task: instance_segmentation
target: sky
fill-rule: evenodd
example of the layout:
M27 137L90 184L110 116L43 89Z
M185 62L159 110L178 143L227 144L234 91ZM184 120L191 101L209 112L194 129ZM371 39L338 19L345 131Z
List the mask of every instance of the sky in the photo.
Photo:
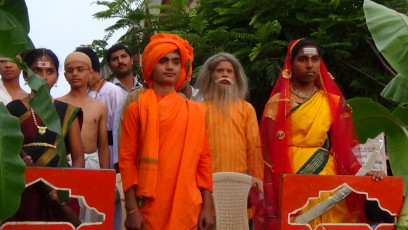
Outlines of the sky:
M69 92L70 88L64 76L63 65L66 56L75 50L77 46L91 44L93 40L103 39L106 34L104 29L114 24L116 20L100 20L93 18L93 14L107 9L106 7L96 5L95 0L26 0L30 24L30 31L29 35L36 48L44 48L51 49L57 56L60 63L57 87L53 87L51 94L54 98L62 96ZM108 42L108 47L116 43L120 36L124 34L126 30L119 30ZM24 84L22 77L20 77L21 85L25 91L30 91L28 86Z

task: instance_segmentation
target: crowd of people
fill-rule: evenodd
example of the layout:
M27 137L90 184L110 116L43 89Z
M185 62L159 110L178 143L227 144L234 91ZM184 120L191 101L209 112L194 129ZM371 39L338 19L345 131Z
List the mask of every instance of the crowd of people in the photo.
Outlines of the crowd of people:
M78 48L66 57L64 63L64 75L71 88L67 95L55 99L50 97L60 118L66 153L72 168L113 169L121 175L125 197L125 213L121 213L120 199L115 199L115 215L113 229L123 229L122 216L126 216L124 224L127 229L212 229L215 222L212 195L212 172L236 172L250 175L264 181L264 206L249 204L248 208L262 209L263 212L249 212L251 217L256 213L261 213L262 218L252 218L264 229L277 229L279 182L280 174L354 175L361 167L358 161L358 140L354 132L351 111L344 97L324 64L320 47L309 39L300 39L289 42L285 63L272 91L259 124L253 106L246 101L248 94L248 79L240 62L234 55L227 53L216 53L203 64L194 86L190 85L194 58L193 48L188 41L176 35L160 33L152 36L142 55L142 71L144 82L139 83L132 70L133 58L126 46L119 44L113 46L106 52L106 59L114 77L110 83L101 75L99 59L91 48ZM21 89L18 79L21 72L15 63L8 61L0 61L0 100L6 105L11 114L19 118L24 139L20 155L28 167L56 167L60 159L57 153L55 133L47 129L41 118L30 106L30 102L36 95L35 91L28 93ZM60 203L53 189L44 184L24 190L21 205L17 213L7 221L68 221L77 226L82 222L92 221L92 214L86 212L74 198L68 203ZM31 70L46 81L50 90L55 84L59 75L59 61L51 50L40 48L16 57L27 63ZM321 223L349 223L362 221L359 197L353 197L340 202L333 208L311 222L311 227ZM385 174L379 171L373 171L369 173L375 180L381 180ZM41 207L41 212L33 212ZM46 204L45 209L40 203Z

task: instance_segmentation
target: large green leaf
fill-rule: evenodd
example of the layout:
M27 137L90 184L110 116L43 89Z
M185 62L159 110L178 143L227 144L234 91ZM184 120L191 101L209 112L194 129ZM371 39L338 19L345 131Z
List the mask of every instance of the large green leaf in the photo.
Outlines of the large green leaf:
M11 115L1 102L1 106L0 115L0 165L0 212L0 219L5 219L13 215L18 209L20 202L20 197L25 185L24 175L25 169L24 163L21 159L19 154L22 146L23 136L20 130L19 119ZM10 58L0 58L0 60L6 60L15 62L20 69L27 72L29 86L36 91L36 96L30 101L30 105L41 119L42 119L49 130L57 133L57 151L60 156L59 167L67 167L67 163L65 145L64 139L61 133L61 127L59 118L51 99L47 85L44 79L34 74L25 64L21 63L16 57ZM19 134L18 139L13 131Z
M404 103L408 103L408 92L407 94L408 86L408 75L403 75L397 74L387 85L383 90L380 95L388 99L398 102Z
M391 82L384 90L381 95L394 101L408 103L408 96L405 92L408 88L408 67L407 63L408 57L408 17L405 15L369 0L364 0L364 9L367 25L375 43L378 49L392 67L398 72L399 76Z
M27 51L33 48L33 44L28 36L29 30L29 26L28 15L26 5L24 0L0 0L0 50L3 55L8 56L15 56L20 53Z
M404 177L404 191L407 191L408 181L408 167L406 167L408 160L408 132L407 125L398 118L401 117L408 118L408 109L401 106L395 110L395 115L383 106L369 98L353 98L347 101L353 109L353 120L361 142L364 143L367 139L376 137L379 133L384 132L387 140L386 145L393 175Z
M370 32L378 49L397 72L404 75L408 75L408 65L406 64L408 57L408 17L405 15L369 0L364 0L364 10L366 18L366 22Z
M20 151L23 140L23 136L20 129L19 119L10 114L4 104L0 102L0 176L0 219L6 219L10 217L18 210L20 203L20 197L25 186L25 180L24 175L25 169L25 165L20 156Z

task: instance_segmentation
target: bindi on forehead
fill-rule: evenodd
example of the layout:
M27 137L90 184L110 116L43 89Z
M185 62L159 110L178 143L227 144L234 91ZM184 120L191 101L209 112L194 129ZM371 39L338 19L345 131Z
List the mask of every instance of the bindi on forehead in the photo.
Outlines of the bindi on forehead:
M51 67L50 62L46 61L41 61L40 59L37 63L38 67L46 68Z
M303 53L309 55L318 55L317 49L313 47L306 47L304 48L303 49Z

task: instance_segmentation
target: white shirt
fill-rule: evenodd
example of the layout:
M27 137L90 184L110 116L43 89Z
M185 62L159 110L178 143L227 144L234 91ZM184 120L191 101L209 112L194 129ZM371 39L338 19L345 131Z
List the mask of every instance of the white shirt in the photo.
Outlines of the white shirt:
M11 103L12 99L6 88L4 86L1 77L0 80L0 102L3 102L4 105L7 105L10 101Z
M107 130L112 132L113 136L112 136L114 141L115 135L113 134L117 133L119 125L118 123L121 119L115 119L115 117L118 113L120 117L120 112L122 108L126 96L122 89L110 82L106 81L98 92L94 91L88 91L89 96L102 102L106 105L108 113L107 120ZM117 160L115 161L118 157L113 155L118 152L114 150L118 146L114 146L115 142L113 141L113 145L109 145L110 151L110 165L113 169L113 164L117 162Z
M142 86L141 85L137 80L136 77L133 77L133 85L131 90L130 90L129 92L126 88L115 76L112 81L112 83L118 86L122 89L125 94L126 95L131 91L138 87Z

